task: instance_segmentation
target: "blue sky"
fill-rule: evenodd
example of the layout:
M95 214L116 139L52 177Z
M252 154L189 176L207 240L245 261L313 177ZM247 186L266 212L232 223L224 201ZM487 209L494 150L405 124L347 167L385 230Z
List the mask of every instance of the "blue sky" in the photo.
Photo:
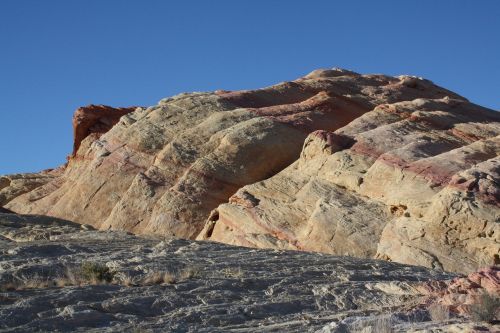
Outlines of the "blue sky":
M57 166L63 163L72 146L71 117L76 107L92 103L118 106L151 105L166 96L188 91L230 90L260 87L302 76L316 68L337 66L364 73L407 74L423 76L484 106L500 110L500 1L433 0L405 1L283 1L261 0L235 1L73 0L0 0L0 174L34 171Z

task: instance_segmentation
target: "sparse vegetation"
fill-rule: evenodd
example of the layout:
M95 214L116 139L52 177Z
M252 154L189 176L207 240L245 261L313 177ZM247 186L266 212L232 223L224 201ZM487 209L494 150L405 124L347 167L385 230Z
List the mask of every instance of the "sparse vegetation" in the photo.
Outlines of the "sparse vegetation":
M129 287L162 284L173 284L185 281L199 276L199 269L193 267L189 267L176 271L154 271L142 276L133 277L125 273L118 274L102 264L94 262L83 262L80 266L66 267L64 273L54 276L50 276L42 277L38 275L29 276L22 279L13 279L7 282L0 284L0 291L19 290L56 287L89 285L108 284L115 284Z
M382 315L375 318L367 320L363 320L355 323L348 331L352 332L383 333L393 333L392 322L392 315Z
M497 296L491 295L487 293L483 293L479 298L478 303L473 305L471 308L471 315L474 320L484 322L491 322L495 320L496 316L500 309L500 298Z
M139 284L144 285L165 284L173 284L177 282L178 280L176 274L169 272L156 271L148 274L139 282Z
M448 321L450 318L450 313L448 307L440 304L432 304L428 309L429 314L432 320L435 321L439 322Z
M199 277L200 275L200 270L198 267L190 266L189 267L185 267L185 268L178 272L178 276L180 280L185 280Z
M173 284L195 278L199 276L199 270L195 267L184 267L186 268L176 271L172 272L166 271L155 271L148 274L139 282L139 285L165 284Z
M94 262L82 262L80 269L81 275L85 281L90 281L96 283L100 283L105 282L110 283L113 279L115 272L110 271L108 267L102 264Z
M227 267L222 270L223 275L228 278L234 278L238 279L242 277L243 277L244 274L240 267Z

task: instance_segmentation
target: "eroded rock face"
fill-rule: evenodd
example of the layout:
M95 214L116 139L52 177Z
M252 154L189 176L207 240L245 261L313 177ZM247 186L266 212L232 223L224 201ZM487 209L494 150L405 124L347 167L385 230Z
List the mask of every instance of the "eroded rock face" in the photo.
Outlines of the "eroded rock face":
M500 242L500 114L465 101L446 97L439 99L417 99L409 101L382 104L334 132L318 131L308 136L299 159L285 170L266 180L243 187L224 204L220 205L212 214L199 238L246 246L271 248L307 250L376 258L460 272L471 271L483 266L499 264Z
M43 171L39 173L11 174L13 175L0 176L0 207L17 197L34 190L50 182L62 174L62 167L57 169Z
M138 107L116 108L104 105L89 105L87 106L78 108L75 112L73 118L73 126L74 138L73 151L71 157L75 157L83 140L90 136L91 136L90 141L97 139L103 134L110 130L119 120L124 115L135 111Z
M160 101L158 105L128 113L104 135L77 143L79 138L97 125L75 126L75 140L76 158L70 159L63 175L38 188L9 201L5 207L19 213L45 214L92 225L101 229L120 229L134 232L193 238L200 233L210 212L220 204L224 203L242 187L271 177L298 159L306 136L314 130L335 131L381 104L424 98L439 99L448 96L458 101L466 101L462 97L436 86L429 81L412 77L392 77L381 75L363 75L339 69L316 71L300 79L257 90L245 91L183 94ZM348 145L349 141L340 140L331 150ZM382 218L376 209L372 214ZM359 254L372 252L363 250Z

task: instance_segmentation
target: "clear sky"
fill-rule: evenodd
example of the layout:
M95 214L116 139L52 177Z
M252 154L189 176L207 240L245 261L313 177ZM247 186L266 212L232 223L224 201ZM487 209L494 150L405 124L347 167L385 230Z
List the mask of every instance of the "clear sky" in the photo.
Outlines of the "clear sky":
M90 104L106 104L114 106L153 105L161 98L182 92L257 88L302 76L316 68L341 67L363 73L408 74L423 76L484 106L500 110L500 1L492 0L335 1L235 0L220 1L88 0L0 0L0 174L34 171L57 166L63 163L72 146L71 120L73 111L79 106Z

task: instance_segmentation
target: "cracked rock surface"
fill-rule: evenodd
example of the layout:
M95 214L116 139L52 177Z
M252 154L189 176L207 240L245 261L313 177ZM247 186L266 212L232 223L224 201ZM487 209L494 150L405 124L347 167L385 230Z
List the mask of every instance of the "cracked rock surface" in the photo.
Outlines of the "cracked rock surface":
M0 293L0 332L76 331L81 332L314 332L347 332L364 327L372 327L389 318L396 332L418 331L429 332L443 326L457 330L479 326L461 317L452 318L448 323L436 323L431 321L427 312L420 306L427 296L419 291L425 282L450 280L457 275L384 261L293 251L251 249L210 242L139 237L116 231L97 231L89 227L47 217L0 214L0 284L3 289ZM42 283L59 279L69 270L76 271L83 261L104 264L113 274L113 280L106 282L40 286L29 282ZM151 281L143 278L161 271L176 276L173 280ZM495 326L482 326L489 331Z

